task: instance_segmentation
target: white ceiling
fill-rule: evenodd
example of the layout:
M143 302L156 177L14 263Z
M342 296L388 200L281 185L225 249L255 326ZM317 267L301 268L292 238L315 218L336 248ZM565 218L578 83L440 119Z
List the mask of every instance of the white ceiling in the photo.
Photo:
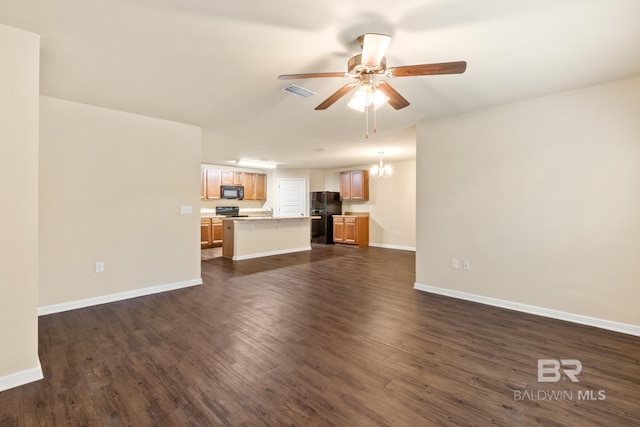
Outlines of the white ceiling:
M222 165L239 158L268 159L286 167L344 167L374 161L382 149L388 162L415 158L415 124L425 120L632 76L640 75L640 0L377 0L357 1L335 0L313 1L287 0L0 0L0 23L41 34L41 94L203 127L205 161ZM387 67L464 60L468 62L466 73L458 75L407 77L389 81L412 105L398 112L387 105L378 110L378 133L364 140L364 115L347 108L348 95L324 112L313 108L349 80L338 78L277 81L278 74L309 72L346 71L346 60L360 50L354 39L366 32L381 32L393 36L387 55ZM318 94L304 99L280 91L291 82Z

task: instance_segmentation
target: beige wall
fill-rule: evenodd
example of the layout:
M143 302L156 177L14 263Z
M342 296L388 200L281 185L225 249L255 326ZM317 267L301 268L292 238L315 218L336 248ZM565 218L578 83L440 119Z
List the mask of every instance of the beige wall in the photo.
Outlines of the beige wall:
M394 171L389 178L370 178L369 201L363 202L342 202L342 212L368 212L370 216L370 245L409 250L414 250L416 245L416 160L388 163ZM340 191L340 183L339 172L345 170L369 169L371 164L333 170L326 170L324 178L325 191Z
M0 199L2 203L2 219L0 229L0 390L34 380L40 373L37 344L38 236L38 112L39 72L39 36L5 26L0 24Z
M640 324L640 77L592 87L423 123L417 129L417 283L445 289L632 325ZM470 271L451 269L451 258L471 260Z
M199 233L200 129L196 127L47 97L41 97L40 174L40 270L39 303L41 307L129 292L139 289L187 283L200 280ZM180 205L192 205L193 215L180 215ZM105 272L96 274L94 266L97 261L105 262Z

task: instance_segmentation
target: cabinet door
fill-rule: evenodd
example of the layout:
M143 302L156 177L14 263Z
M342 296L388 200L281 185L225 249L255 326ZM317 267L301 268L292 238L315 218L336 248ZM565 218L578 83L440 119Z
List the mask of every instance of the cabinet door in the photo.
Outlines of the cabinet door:
M340 173L340 200L351 200L351 173L348 171Z
M356 233L355 243L360 247L369 247L369 217L360 216L356 218L356 223L355 225L356 229L355 233Z
M231 171L222 170L221 173L221 185L234 185L234 173L235 172Z
M201 194L200 196L201 200L206 199L206 170L202 169L201 170Z
M211 219L201 219L201 248L207 248L211 246L212 242L212 238Z
M255 193L255 200L266 200L266 189L267 181L266 174L256 174L254 183Z
M220 170L206 169L206 199L220 199L220 187L221 177Z
M212 223L211 228L212 229L211 236L211 243L213 247L222 247L223 236L222 219L212 219Z
M244 200L255 200L255 173L251 173L245 172L243 177L244 193Z
M358 170L356 171L351 171L351 192L350 194L351 200L358 200L365 201L369 199L368 188L369 188L368 175L368 171L364 170Z
M335 217L334 215L333 220L333 238L334 242L339 243L343 243L344 241L344 218L340 217Z
M356 218L344 218L344 237L343 239L344 243L353 244L357 244L356 237Z
M243 185L243 182L244 176L243 172L233 172L233 185Z

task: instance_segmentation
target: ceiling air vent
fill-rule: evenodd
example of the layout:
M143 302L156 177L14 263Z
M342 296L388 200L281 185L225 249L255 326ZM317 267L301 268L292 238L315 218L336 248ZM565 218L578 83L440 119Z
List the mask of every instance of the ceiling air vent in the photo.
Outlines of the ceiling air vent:
M300 87L296 85L290 85L280 90L304 98L306 98L312 95L315 95L315 93L304 88Z

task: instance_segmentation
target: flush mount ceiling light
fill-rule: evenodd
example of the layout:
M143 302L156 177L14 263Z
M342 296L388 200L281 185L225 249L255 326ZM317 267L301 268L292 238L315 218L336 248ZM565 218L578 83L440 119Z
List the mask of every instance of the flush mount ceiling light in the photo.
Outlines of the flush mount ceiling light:
M352 90L357 89L357 93L349 104L353 108L362 109L367 115L367 130L364 136L368 137L368 112L369 106L374 105L374 113L376 104L381 105L387 102L392 107L397 110L407 107L410 103L384 80L376 80L376 77L385 78L464 73L467 63L463 61L403 66L387 68L385 54L391 39L387 34L367 33L357 38L363 53L351 57L348 61L346 72L331 72L288 74L277 76L280 80L334 77L349 77L356 80L343 86L316 107L315 110L325 110ZM383 102L375 99L378 92L388 98ZM376 131L374 114L374 132Z
M392 169L390 165L384 165L382 158L384 151L379 151L380 158L378 164L374 164L370 169L370 176L377 178L384 178L388 177L392 175Z
M236 161L236 164L239 166L261 169L273 169L277 167L278 166L274 163L264 162L258 161L254 161L241 159Z

